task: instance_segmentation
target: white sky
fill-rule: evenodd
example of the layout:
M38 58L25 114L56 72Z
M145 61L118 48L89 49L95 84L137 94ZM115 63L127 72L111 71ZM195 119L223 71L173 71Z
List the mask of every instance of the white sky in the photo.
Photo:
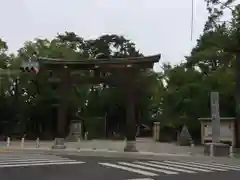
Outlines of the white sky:
M85 38L97 37L106 33L111 33L123 35L135 42L137 46L145 55L149 55L157 53L162 53L162 57L161 61L168 62L175 64L183 60L185 55L188 55L203 29L204 23L207 17L207 14L204 0L195 0L195 9L193 42L190 40L191 10L191 0L100 0L0 0L0 14L1 20L0 37L7 42L11 52L14 52L23 45L26 40L32 40L37 37L53 38L58 33L62 33L66 31L72 31ZM156 65L154 70L159 70L160 66Z

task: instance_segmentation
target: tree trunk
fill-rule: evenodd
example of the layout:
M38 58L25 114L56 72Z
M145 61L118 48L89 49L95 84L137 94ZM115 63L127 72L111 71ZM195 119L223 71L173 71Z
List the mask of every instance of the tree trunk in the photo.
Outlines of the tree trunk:
M235 130L236 132L235 131L236 141L236 147L239 148L240 148L240 122L239 124L240 120L240 52L237 52L236 57L236 72L235 70L236 74L236 111L235 126Z

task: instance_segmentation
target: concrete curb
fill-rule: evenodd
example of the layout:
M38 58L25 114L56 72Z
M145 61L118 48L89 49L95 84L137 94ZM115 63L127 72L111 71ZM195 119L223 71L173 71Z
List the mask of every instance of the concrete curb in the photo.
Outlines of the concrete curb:
M50 154L70 155L85 156L83 155L96 156L101 156L103 155L111 157L137 157L141 156L142 157L148 157L146 156L153 157L192 157L192 155L188 154L182 154L164 153L144 152L122 152L114 150L108 149L85 148L71 149L70 148L62 150L62 149L57 150L59 149L43 148L0 148L0 153L21 153L46 154Z
M56 153L54 152L60 153L58 152L65 153L79 153L77 154L84 152L99 152L117 154L136 154L144 156L148 155L155 156L171 156L188 157L192 155L188 154L183 154L167 153L163 153L145 152L142 151L138 152L130 152L118 151L110 149L106 149L88 148L76 148L60 149L42 148L0 148L0 152L19 152L38 153L42 153L40 152L47 153Z
M15 147L2 147L1 149L0 147L0 152L4 152L21 151L32 151L36 152L41 151L47 151L54 152L58 151L65 152L98 152L115 153L124 153L124 154L128 153L128 152L113 150L115 149L107 148L103 149L99 148L73 148L61 149L44 148L38 147L40 148L31 148L25 147L27 148ZM165 153L167 152L160 153L154 152L140 151L138 152L134 152L134 154L148 155L161 156L173 156L186 157L193 156L194 154L187 152L189 153Z

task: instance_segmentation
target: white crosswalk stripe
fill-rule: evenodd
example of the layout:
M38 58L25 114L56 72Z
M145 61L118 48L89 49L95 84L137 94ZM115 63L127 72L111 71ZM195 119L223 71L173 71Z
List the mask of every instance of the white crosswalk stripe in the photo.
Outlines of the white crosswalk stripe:
M233 170L240 171L240 166L236 165L235 166L222 164L214 164L216 163L208 164L196 162L188 162L189 164L200 165L211 167L216 167L223 168L229 170Z
M152 163L140 162L136 162L136 163L144 165L151 166L153 167L166 169L175 171L179 172L192 173L196 173L196 172L189 170L176 168L167 166L154 164Z
M100 165L111 168L114 168L138 174L145 176L144 178L138 178L141 179L145 179L149 177L158 176L162 174L171 175L176 175L180 173L187 173L191 174L198 173L207 173L223 171L223 172L230 171L240 171L240 166L236 165L223 164L211 163L196 162L178 161L136 161L132 162L117 162L111 163L103 162L99 163Z
M183 165L172 164L164 162L150 161L152 163L161 164L162 165L169 166L173 167L186 169L195 171L206 172L213 172L210 170L204 169L200 169L195 167L181 166Z
M162 169L158 169L150 167L139 165L131 163L119 162L119 164L129 166L136 168L144 169L147 170L159 172L167 174L178 174L178 172L170 171Z
M20 167L37 166L59 165L76 164L81 164L85 163L85 162L73 160L54 155L50 155L32 154L16 154L6 153L8 154L2 153L4 154L0 154L0 168Z
M141 170L127 167L114 164L108 163L98 163L104 166L111 167L119 169L128 171L143 175L148 176L156 176L159 175L154 173Z
M226 169L220 168L216 168L202 165L190 164L191 163L177 162L169 161L165 161L165 162L173 164L181 165L185 166L189 166L198 168L207 169L215 171L228 171Z

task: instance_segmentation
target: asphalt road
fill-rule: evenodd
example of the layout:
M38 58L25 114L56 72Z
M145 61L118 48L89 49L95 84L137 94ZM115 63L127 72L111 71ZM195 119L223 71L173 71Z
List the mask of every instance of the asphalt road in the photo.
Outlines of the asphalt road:
M197 180L211 180L215 178L219 180L224 180L227 178L231 178L231 180L235 180L239 179L240 173L240 166L221 164L206 164L202 162L173 161L168 161L164 160L160 161L140 160L142 159L133 160L122 158L87 157L83 157L71 156L63 157L52 155L46 155L0 154L0 177L4 180L72 180L158 180L162 179L169 180L192 180L193 178Z

